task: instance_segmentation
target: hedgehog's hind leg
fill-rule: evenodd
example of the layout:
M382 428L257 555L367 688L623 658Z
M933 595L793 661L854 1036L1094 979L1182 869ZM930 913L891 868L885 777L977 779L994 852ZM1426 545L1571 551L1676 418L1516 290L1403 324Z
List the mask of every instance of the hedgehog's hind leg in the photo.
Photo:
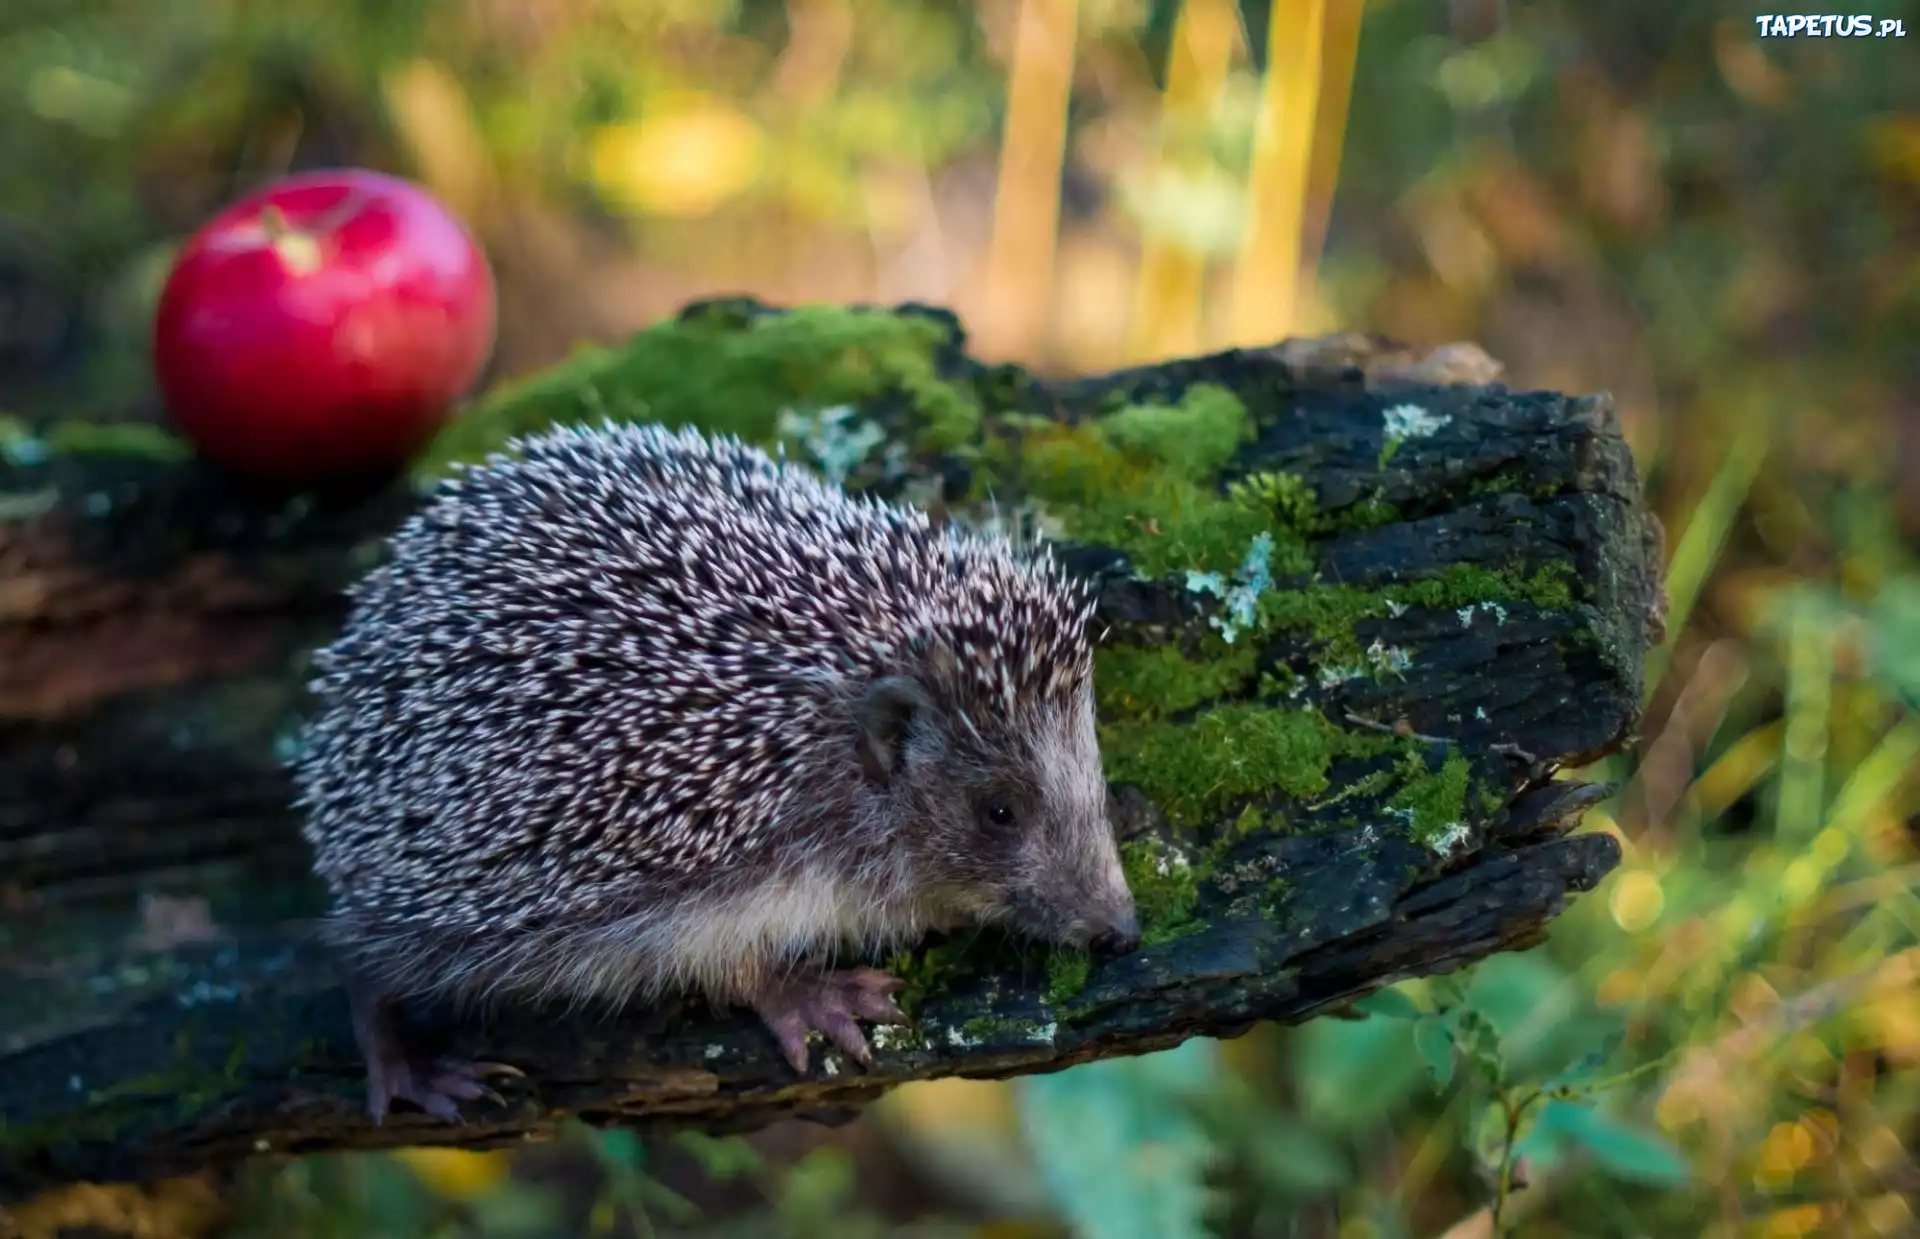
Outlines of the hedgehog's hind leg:
M468 1061L448 1058L425 1059L416 1052L389 996L359 977L348 982L354 1033L367 1068L367 1109L377 1125L382 1123L394 1099L409 1100L431 1115L456 1124L462 1121L457 1102L486 1098L500 1104L501 1097L483 1082L493 1075L523 1075L517 1068L501 1063Z
M877 969L864 968L769 981L753 998L752 1005L775 1038L785 1058L801 1076L808 1070L807 1031L817 1031L864 1067L872 1067L872 1052L857 1020L886 1024L901 1024L909 1021L891 997L905 982Z

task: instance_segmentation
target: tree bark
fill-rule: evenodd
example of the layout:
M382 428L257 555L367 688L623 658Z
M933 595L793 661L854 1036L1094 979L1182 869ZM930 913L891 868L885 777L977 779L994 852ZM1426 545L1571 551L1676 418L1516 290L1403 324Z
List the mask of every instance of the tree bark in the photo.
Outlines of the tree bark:
M58 1182L156 1178L265 1153L422 1143L494 1146L542 1134L564 1115L657 1128L745 1129L785 1115L845 1116L903 1080L1038 1072L1335 1010L1384 985L1536 943L1571 893L1591 889L1619 860L1611 835L1567 833L1607 789L1552 776L1623 748L1638 718L1643 654L1660 637L1659 538L1606 398L1506 392L1478 350L1457 346L1422 358L1368 337L1334 336L1053 384L970 360L953 320L917 306L899 311L941 323L940 376L979 395L989 433L1003 413L1082 422L1117 404L1177 400L1203 382L1238 395L1258 429L1219 480L1284 469L1318 502L1310 575L1276 578L1273 590L1380 589L1460 578L1464 566L1523 581L1551 568L1567 590L1462 605L1396 602L1353 623L1356 648L1414 652L1382 674L1329 668L1323 631L1283 626L1254 634L1258 667L1290 675L1290 703L1406 755L1464 756L1480 793L1443 844L1411 835L1386 785L1337 762L1327 792L1271 799L1291 825L1240 839L1175 829L1166 804L1130 785L1115 787L1114 825L1125 839L1216 840L1194 909L1174 934L1063 989L1035 949L997 941L916 956L912 1027L882 1035L873 1072L828 1058L796 1080L752 1021L693 1002L620 1014L500 1010L483 1019L417 1012L427 1035L527 1072L454 1127L405 1109L376 1129L362 1114L361 1075L337 978L301 928L318 909L281 763L302 716L306 655L344 615L343 592L416 499L406 484L329 498L252 495L195 465L90 450L0 466L0 1151L0 1198ZM1192 649L1218 629L1219 603L1175 577L1144 579L1111 547L1066 544L1060 553L1097 582L1111 643ZM1436 431L1385 443L1383 411L1414 406ZM860 405L894 430L911 405L888 391ZM965 468L946 455L913 458L917 477ZM1205 708L1168 714L1172 727L1200 725ZM779 311L728 302L743 323Z

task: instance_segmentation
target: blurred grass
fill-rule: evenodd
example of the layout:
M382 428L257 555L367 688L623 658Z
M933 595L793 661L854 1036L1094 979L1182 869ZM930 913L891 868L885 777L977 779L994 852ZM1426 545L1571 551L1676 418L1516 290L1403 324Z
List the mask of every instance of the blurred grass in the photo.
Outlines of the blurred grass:
M695 296L744 289L777 299L927 298L959 309L985 353L1073 371L1336 326L1486 344L1517 384L1614 391L1651 497L1671 531L1669 643L1652 658L1643 746L1594 772L1624 786L1586 825L1618 834L1627 860L1603 891L1576 903L1539 950L1489 961L1463 980L1408 983L1400 1015L1259 1031L1230 1046L1172 1140L1200 1142L1212 1229L1223 1236L1485 1236L1500 1103L1593 1053L1595 1127L1586 1145L1540 1140L1503 1220L1524 1236L1910 1235L1920 1186L1920 807L1915 544L1920 530L1920 73L1897 40L1759 41L1747 17L1690 0L1559 6L1342 0L1011 0L980 6L919 0L417 0L323 6L220 0L20 0L0 18L0 411L32 423L153 417L141 338L166 248L226 196L293 167L352 160L411 172L467 214L494 252L503 301L502 378L556 360L578 341L610 339ZM1047 1096L956 1082L900 1095L850 1132L662 1147L577 1133L545 1153L318 1159L256 1178L242 1225L257 1234L1050 1234L1043 1181L1014 1116ZM1638 1147L1619 1133L1670 1141L1688 1169L1679 1187L1622 1178ZM1090 1090L1145 1087L1119 1071L1080 1080ZM1180 1174L1185 1154L1111 1172ZM1428 1072L1459 1045L1461 1068L1439 1089ZM649 1183L701 1209L696 1224Z
M1279 339L1296 330L1306 199L1309 194L1324 52L1325 0L1275 0L1269 14L1269 37L1248 180L1243 236L1233 275L1235 307L1233 343L1249 347Z

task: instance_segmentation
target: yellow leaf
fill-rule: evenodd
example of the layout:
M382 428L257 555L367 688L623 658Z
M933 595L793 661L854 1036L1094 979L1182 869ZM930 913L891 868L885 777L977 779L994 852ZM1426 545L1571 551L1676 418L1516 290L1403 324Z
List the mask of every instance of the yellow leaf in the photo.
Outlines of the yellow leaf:
M1625 1005L1644 999L1646 992L1645 979L1641 974L1631 969L1622 968L1613 970L1601 981L1596 990L1596 1001L1603 1006L1618 1006Z
M1920 1062L1920 992L1909 990L1892 990L1875 995L1855 1005L1850 1013L1853 1035L1848 1039L1857 1048L1878 1050L1897 1064L1905 1065Z
M1763 1144L1754 1177L1755 1184L1766 1189L1778 1189L1790 1183L1798 1170L1807 1165L1813 1155L1813 1144L1809 1133L1797 1123L1780 1123L1773 1127Z
M900 1088L886 1099L890 1116L917 1130L928 1133L954 1131L1011 1133L1016 1129L1012 1096L1003 1082L946 1078L919 1082Z
M641 120L603 126L592 135L589 144L592 180L609 199L626 208L651 214L691 219L707 215L751 186L762 172L764 138L756 122L720 100L699 94L655 102Z
M453 1199L469 1199L489 1191L506 1178L509 1169L505 1153L501 1151L473 1151L453 1148L419 1147L400 1150L392 1154L429 1188L440 1196Z
M1889 1235L1911 1234L1915 1218L1912 1205L1902 1194L1888 1193L1865 1202L1862 1206L1862 1213L1867 1223L1876 1234Z
M1868 148L1876 164L1884 175L1891 179L1920 183L1920 115L1905 114L1879 119L1870 124L1867 135Z
M1636 932L1652 925L1660 916L1664 907L1664 895L1659 878L1646 870L1633 870L1624 873L1613 883L1608 902L1609 910L1620 927L1629 932Z
M1830 1220L1828 1210L1820 1204L1806 1204L1776 1212L1768 1218L1761 1233L1771 1239L1797 1239L1797 1237L1822 1233L1823 1226Z

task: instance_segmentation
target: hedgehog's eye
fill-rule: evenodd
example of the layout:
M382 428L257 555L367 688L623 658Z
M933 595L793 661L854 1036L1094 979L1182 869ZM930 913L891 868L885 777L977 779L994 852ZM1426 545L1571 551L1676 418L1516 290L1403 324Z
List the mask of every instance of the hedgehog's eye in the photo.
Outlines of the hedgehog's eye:
M993 798L984 802L981 808L982 816L990 823L998 827L1010 827L1016 822L1017 816L1011 804L1004 799Z

